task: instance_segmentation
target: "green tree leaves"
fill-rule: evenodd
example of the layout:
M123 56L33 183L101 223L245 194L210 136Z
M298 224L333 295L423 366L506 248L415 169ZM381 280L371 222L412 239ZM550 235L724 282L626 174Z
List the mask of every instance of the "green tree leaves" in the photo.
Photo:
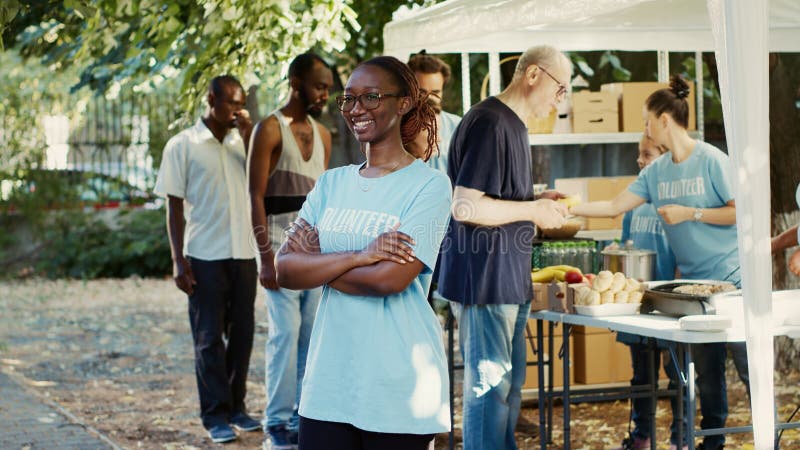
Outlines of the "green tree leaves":
M189 115L197 110L211 77L224 73L239 77L245 85L261 83L277 87L287 70L289 61L297 54L314 47L327 51L343 50L350 36L344 26L357 27L356 13L345 0L307 0L299 1L277 0L176 0L168 2L161 0L66 0L51 3L49 9L31 8L2 23L20 32L13 37L25 55L41 56L46 63L56 63L61 67L74 66L80 69L80 77L73 89L85 87L108 94L130 85L149 83L156 87L168 79L178 79L180 94L180 106ZM4 4L1 14L11 15L9 8L16 0Z

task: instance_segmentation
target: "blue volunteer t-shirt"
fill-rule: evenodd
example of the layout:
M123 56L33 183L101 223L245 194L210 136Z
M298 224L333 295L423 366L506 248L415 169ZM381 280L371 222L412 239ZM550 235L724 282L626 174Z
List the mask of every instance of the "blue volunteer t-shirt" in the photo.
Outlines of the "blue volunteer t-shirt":
M532 244L535 226L529 221L516 222L496 227L476 226L456 221L451 221L443 244L439 280L439 291L443 297L466 305L483 304L521 304L532 300L532 285L530 279ZM471 108L461 121L451 141L447 173L454 185L478 190L493 198L514 201L533 201L532 159L526 126L510 108L494 97L490 97ZM471 205L453 205L466 208Z
M680 163L674 163L670 153L665 154L643 170L635 181L628 187L629 191L643 198L657 209L665 205L674 204L696 208L720 208L735 198L731 183L731 168L727 155L712 145L698 141L690 156ZM703 279L726 280L739 285L740 281L736 225L714 225L690 220L676 225L663 225L682 277L689 279Z
M440 324L426 300L432 272L449 218L451 187L446 176L417 160L410 165L380 178L364 178L358 172L358 164L325 171L307 198L298 216L317 228L322 253L362 250L379 235L400 222L400 230L415 239L414 253L426 267L403 292L385 297L353 296L324 285L310 341L299 412L304 417L318 420L348 423L364 430L388 433L432 434L450 430L448 374Z
M676 265L675 256L670 248L666 234L663 229L661 220L652 204L646 203L624 214L621 242L632 240L635 248L656 251L656 267L655 280L671 280L675 278L675 269Z
M447 168L450 142L454 132L461 119L459 116L449 113L445 111L441 111L439 115L440 119L438 126L439 141L438 146L439 150L433 154L427 162L428 166L441 171L447 174Z

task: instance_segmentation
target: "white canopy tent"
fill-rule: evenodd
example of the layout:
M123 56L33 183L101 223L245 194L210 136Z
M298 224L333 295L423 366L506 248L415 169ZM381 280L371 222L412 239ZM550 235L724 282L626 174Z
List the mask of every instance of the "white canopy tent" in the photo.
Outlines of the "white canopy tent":
M613 50L662 52L661 62L666 51L716 51L728 146L736 178L737 225L745 314L745 326L751 383L755 447L760 450L773 448L774 407L772 331L768 328L772 315L771 292L769 149L768 94L768 52L800 52L800 0L786 0L621 0L450 0L428 8L397 14L384 30L385 53L403 59L423 48L429 53L462 53L462 72L468 72L468 53L490 53L491 94L499 91L499 52L521 52L535 44L552 44L565 51ZM660 78L666 79L666 70L662 63Z
M428 8L395 14L395 19L384 28L384 53L398 57L402 60L424 48L430 53L520 52L537 43L552 42L564 51L615 50L634 51L653 50L676 51L714 51L716 47L705 2L693 0L450 0ZM800 52L800 3L796 0L771 0L769 9L770 23L769 37L771 51L788 52Z

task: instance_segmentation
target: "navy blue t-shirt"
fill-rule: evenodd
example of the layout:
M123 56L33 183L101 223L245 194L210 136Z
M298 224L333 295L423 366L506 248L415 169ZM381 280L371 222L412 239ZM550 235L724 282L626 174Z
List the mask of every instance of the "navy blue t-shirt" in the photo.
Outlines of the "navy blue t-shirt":
M495 227L477 226L451 220L442 245L439 291L443 297L466 305L487 304L521 304L531 300L533 295L530 277L532 244L535 228L531 221L517 222ZM494 198L513 201L529 201L533 199L532 161L527 127L510 108L494 97L490 97L471 108L461 121L452 138L449 152L448 173L453 185L479 190Z

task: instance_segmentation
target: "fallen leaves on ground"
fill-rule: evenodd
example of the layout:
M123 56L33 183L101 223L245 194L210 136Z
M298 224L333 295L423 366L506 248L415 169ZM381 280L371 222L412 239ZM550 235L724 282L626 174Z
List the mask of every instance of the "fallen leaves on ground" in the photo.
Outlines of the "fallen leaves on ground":
M0 282L0 370L12 373L122 446L129 448L193 449L221 448L208 440L199 420L192 347L185 296L168 280L130 278L122 280L75 281L31 279L19 282ZM573 449L585 450L606 449L617 446L628 431L629 403L624 401L572 405L571 411L571 441ZM260 288L256 304L256 335L251 359L247 401L248 410L259 418L264 406L264 351L267 323L263 292ZM800 402L800 372L777 374L775 388L779 418L786 420ZM533 403L524 403L516 435L520 450L539 449L538 410ZM743 386L731 370L728 377L730 406L729 426L745 425L750 422L749 403ZM662 398L657 411L658 449L668 449L667 432L671 418L668 401ZM260 448L262 434L243 433L236 443L224 446L226 450ZM563 436L560 405L555 405L552 449L560 449ZM800 448L800 431L788 430L783 433L782 448ZM727 448L746 449L752 438L747 434L729 435ZM460 443L461 431L460 399L456 399L456 442ZM447 434L437 438L437 449L446 448Z

